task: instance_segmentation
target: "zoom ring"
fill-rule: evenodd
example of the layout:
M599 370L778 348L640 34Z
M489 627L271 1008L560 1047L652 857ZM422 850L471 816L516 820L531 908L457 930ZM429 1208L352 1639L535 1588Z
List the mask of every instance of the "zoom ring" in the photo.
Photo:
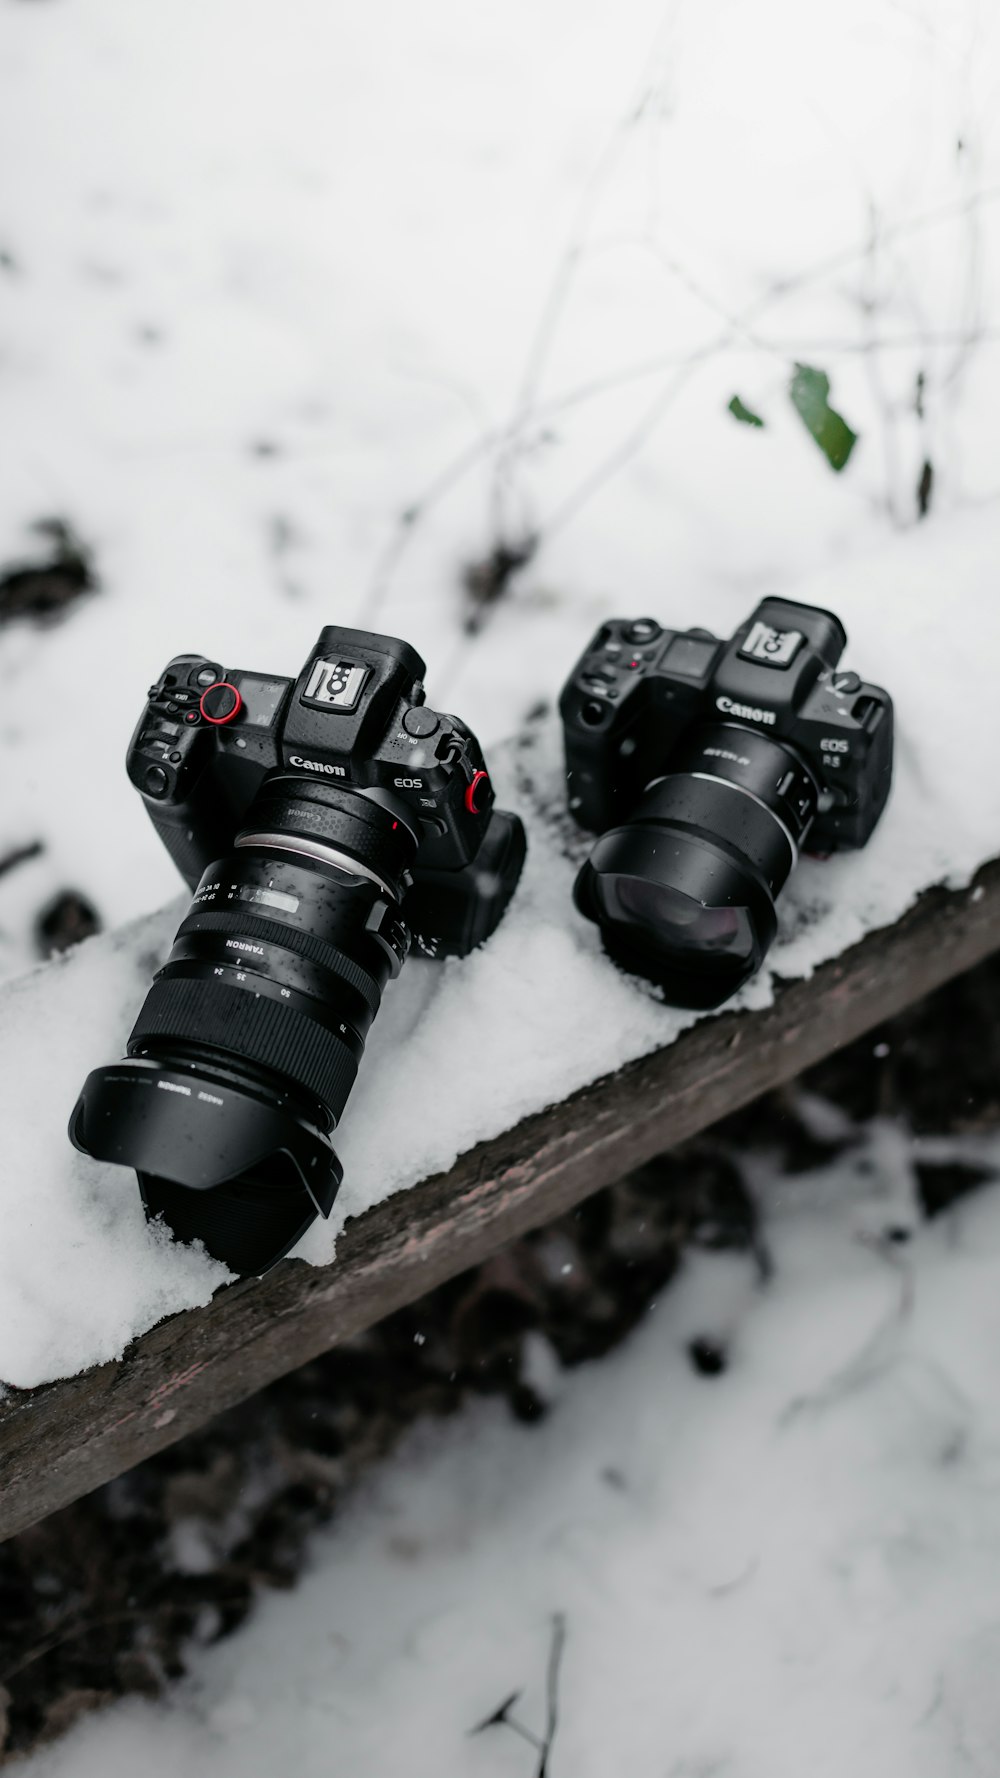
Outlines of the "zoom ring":
M220 932L229 937L244 937L281 946L331 971L360 993L375 1015L380 1008L381 990L378 981L342 951L313 934L293 926L229 911L216 913L196 911L185 918L177 932L177 939L199 933Z
M219 982L176 977L154 980L130 1037L127 1053L133 1054L153 1039L183 1040L244 1057L293 1082L322 1101L339 1121L359 1066L353 1053L332 1031L279 1001Z

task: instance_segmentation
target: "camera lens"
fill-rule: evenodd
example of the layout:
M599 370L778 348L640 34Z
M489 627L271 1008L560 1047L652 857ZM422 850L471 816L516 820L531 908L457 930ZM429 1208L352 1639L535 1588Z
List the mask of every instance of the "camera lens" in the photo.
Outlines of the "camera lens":
M819 791L815 778L793 750L768 736L734 723L711 723L694 729L671 759L669 773L648 785L627 823L610 830L599 839L577 878L574 895L579 910L599 924L605 949L620 965L659 984L670 1003L695 1008L715 1007L727 999L760 967L777 927L775 902L798 855L798 848L816 812Z
M71 1137L86 1153L135 1167L148 1215L161 1216L181 1240L201 1239L208 1250L238 1273L261 1273L289 1251L318 1213L328 1215L342 1174L330 1137L342 1114L386 983L401 968L410 940L398 906L418 844L412 832L390 809L336 786L280 773L264 781L230 854L206 870L164 967L155 978L130 1036L126 1061L90 1074L71 1122Z

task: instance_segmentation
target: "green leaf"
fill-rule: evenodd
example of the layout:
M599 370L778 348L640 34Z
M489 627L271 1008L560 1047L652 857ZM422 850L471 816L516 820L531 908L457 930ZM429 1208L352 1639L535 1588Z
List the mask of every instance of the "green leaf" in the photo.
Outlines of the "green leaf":
M830 381L823 371L797 363L789 388L790 399L806 427L836 472L841 471L847 463L858 436L840 414L829 405Z
M749 408L738 395L734 395L728 404L728 410L737 421L753 427L762 428L765 424L763 418Z

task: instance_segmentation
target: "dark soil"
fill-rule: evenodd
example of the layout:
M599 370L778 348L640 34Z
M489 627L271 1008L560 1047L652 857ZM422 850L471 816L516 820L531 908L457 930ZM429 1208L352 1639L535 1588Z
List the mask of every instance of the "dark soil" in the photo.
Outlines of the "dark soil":
M473 1395L499 1395L521 1421L538 1421L548 1408L526 1373L523 1344L530 1331L543 1334L566 1366L598 1358L626 1338L673 1276L687 1247L748 1250L766 1271L764 1237L738 1161L745 1150L772 1150L790 1172L814 1166L851 1140L849 1132L828 1143L818 1139L794 1089L764 1098L696 1140L660 1158L350 1343L293 1373L178 1444L0 1548L0 1745L8 1758L62 1732L78 1714L126 1693L154 1694L184 1671L189 1649L229 1633L245 1619L260 1587L293 1587L315 1528L329 1520L357 1478L420 1416L454 1414ZM863 1121L875 1113L901 1115L918 1134L987 1129L1000 1121L1000 957L962 978L810 1072L800 1084ZM923 1211L933 1216L983 1179L976 1168L920 1166ZM708 1326L688 1348L692 1368L714 1388L728 1355Z
M38 559L13 565L0 572L0 625L19 618L45 624L57 621L80 596L96 589L97 583L90 553L66 522L60 519L46 519L36 523L35 532L39 540Z
M87 898L76 890L64 890L55 896L38 915L35 928L35 943L42 956L47 958L65 950L98 932L101 928L100 917Z
M462 574L462 585L468 604L465 621L466 631L470 634L478 633L489 610L505 596L512 580L533 559L539 540L529 537L516 544L498 543L483 557L466 565Z

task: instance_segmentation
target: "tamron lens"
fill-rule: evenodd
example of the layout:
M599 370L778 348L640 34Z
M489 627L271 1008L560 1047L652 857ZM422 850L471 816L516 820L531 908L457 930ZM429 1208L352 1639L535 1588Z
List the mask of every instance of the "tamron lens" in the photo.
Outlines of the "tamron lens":
M237 1274L260 1274L289 1252L318 1214L328 1216L343 1174L332 1144L386 983L399 972L412 940L426 957L462 956L492 934L516 888L526 850L519 819L496 808L480 747L467 727L423 703L423 661L406 643L372 634L328 627L296 682L232 670L192 655L174 659L153 688L129 749L128 769L164 842L195 894L166 963L154 980L131 1033L125 1061L91 1072L70 1121L70 1138L84 1153L135 1168L147 1215L161 1216L181 1241L199 1240Z

